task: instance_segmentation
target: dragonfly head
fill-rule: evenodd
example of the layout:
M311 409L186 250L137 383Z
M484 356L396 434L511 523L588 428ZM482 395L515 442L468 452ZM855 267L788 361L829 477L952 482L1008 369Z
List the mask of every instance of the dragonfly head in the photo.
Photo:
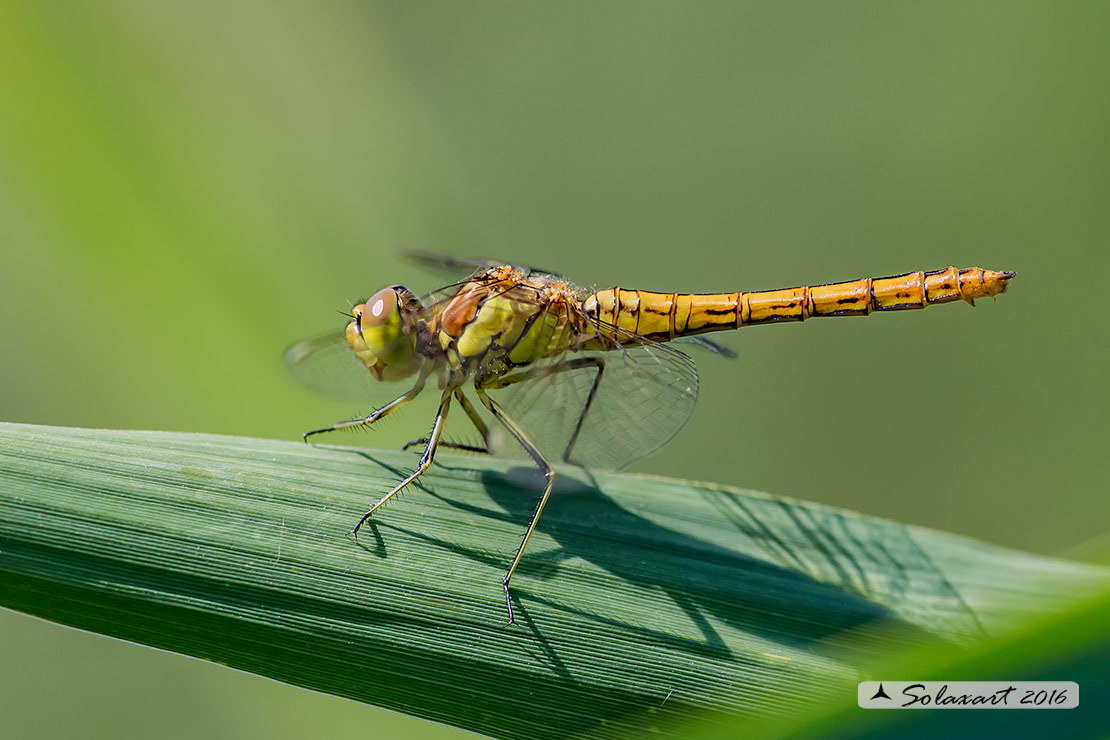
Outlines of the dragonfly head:
M401 380L416 372L420 363L420 357L416 351L415 315L419 308L419 302L412 293L402 286L391 286L380 291L364 302L354 306L352 313L355 319L349 323L346 330L346 340L362 362L378 380L390 381Z

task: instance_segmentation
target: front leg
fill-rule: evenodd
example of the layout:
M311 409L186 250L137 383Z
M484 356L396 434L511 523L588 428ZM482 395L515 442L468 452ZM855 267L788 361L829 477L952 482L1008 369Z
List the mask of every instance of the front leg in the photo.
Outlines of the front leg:
M372 424L408 403L420 393L424 386L425 378L421 377L413 388L401 396L376 410L364 418L338 422L326 428L308 431L303 434L303 438L306 442L309 437L317 434L330 432L342 429L368 425Z

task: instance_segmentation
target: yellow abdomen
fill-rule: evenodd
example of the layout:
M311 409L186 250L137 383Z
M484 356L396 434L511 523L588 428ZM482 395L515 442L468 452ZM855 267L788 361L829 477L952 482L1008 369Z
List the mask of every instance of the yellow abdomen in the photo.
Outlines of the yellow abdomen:
M666 341L678 337L781 321L802 321L813 316L864 316L876 311L916 309L962 299L974 304L974 299L994 296L1004 291L1014 273L990 271L975 267L962 270L950 267L932 272L916 272L885 278L866 278L855 281L768 291L721 294L670 294L615 288L596 292L584 301L584 309L604 326L612 325L658 341Z

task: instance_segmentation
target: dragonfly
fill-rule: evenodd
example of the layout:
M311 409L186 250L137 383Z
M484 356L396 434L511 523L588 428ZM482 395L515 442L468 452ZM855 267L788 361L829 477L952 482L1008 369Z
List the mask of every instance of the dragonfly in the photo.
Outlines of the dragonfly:
M439 448L495 453L494 427L506 431L543 474L544 489L501 585L510 625L515 622L510 586L550 496L555 478L554 461L594 468L621 469L661 449L691 417L700 386L696 365L680 344L686 342L732 358L736 354L703 334L829 316L865 316L875 312L908 310L963 300L970 303L1002 293L1015 272L951 267L940 270L766 291L707 294L662 293L616 287L591 292L550 271L492 261L467 260L423 254L423 258L471 274L423 297L398 284L387 287L353 306L345 330L293 345L285 352L285 362L295 379L320 392L370 400L390 388L390 400L366 415L304 433L304 439L335 430L374 425L434 386L440 400L429 435L405 445L424 447L416 468L368 509L349 533L354 536L375 513L429 469ZM443 440L448 412L456 403L481 441L472 445ZM488 424L470 395L488 412Z

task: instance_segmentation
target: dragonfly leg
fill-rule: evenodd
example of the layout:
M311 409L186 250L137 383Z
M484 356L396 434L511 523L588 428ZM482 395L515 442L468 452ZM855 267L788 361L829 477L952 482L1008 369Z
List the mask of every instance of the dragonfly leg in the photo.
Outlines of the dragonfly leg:
M422 377L419 382L409 391L363 418L338 422L326 428L308 431L303 434L303 438L306 442L309 436L325 433L347 428L369 425L381 419L409 402L420 393L424 385L424 381Z
M594 401L601 381L605 366L604 360L599 357L580 357L548 367L530 369L516 373L512 373L492 381L486 388L503 388L519 382L563 372L591 368L596 369L596 374L574 430L562 455L562 460L569 463L573 449L577 441L588 413Z
M535 529L552 490L554 478L554 470L515 422L505 414L497 403L489 397L481 386L476 385L476 391L481 401L495 418L514 436L533 460L544 476L546 483L543 493L508 571L504 577L502 584L509 617L508 624L515 624L514 615L509 587L511 579L521 560L527 545Z
M460 388L454 390L454 396L474 426L481 435L483 441L481 446L461 444L444 441L440 443L440 447L482 454L491 454L489 428L478 414L469 400ZM421 445L427 445L428 437L423 437L409 442L403 446L402 450Z
M348 534L356 535L361 527L372 515L405 487L414 481L427 470L433 461L436 450L439 446L449 407L452 394L449 389L443 394L432 429L425 450L415 471L409 475L386 494L363 515L355 526Z
M474 445L470 445L446 441L442 441L439 445L441 448L481 454L488 454L489 450L485 447L481 447ZM406 451L411 448L427 444L429 438L423 437L408 442L401 447L402 451Z
M587 415L594 401L605 367L604 359L591 357L572 361L581 363L577 367L584 367L595 366L597 371L585 404L578 419L573 433L564 451L562 458L564 462L570 462L571 454L576 443Z

